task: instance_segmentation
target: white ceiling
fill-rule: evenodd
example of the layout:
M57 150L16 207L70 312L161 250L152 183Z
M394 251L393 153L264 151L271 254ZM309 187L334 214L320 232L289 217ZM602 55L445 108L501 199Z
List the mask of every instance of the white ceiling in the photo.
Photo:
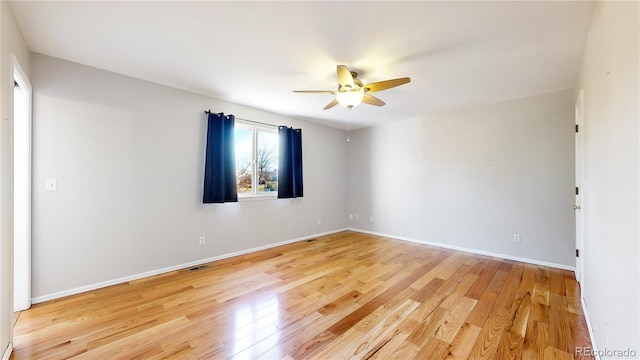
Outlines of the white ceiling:
M490 103L573 87L577 74L595 3L575 1L423 2L304 1L298 2L138 1L14 1L11 5L28 47L32 51L278 113L342 128L356 128L425 114L443 109ZM336 64L344 64L357 71L364 83L409 76L412 83L375 94L388 104L380 108L363 104L351 110L338 106L326 111L321 110L332 99L332 95L294 94L292 90L333 90L337 87Z

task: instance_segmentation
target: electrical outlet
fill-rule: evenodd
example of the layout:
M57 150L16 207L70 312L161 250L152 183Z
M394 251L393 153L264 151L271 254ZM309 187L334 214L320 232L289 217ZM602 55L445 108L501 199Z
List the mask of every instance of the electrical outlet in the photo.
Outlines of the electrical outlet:
M370 216L369 220L370 222L374 222L374 217L372 216Z
M205 236L200 236L199 239L199 245L205 245L206 241Z
M353 220L353 214L349 214L349 219L352 220Z
M53 178L49 178L45 179L45 191L57 191L58 186L57 185L57 179Z
M359 218L358 214L355 214L355 220L358 220Z
M320 217L318 220L318 225L321 225L322 224L322 220Z
M520 234L514 234L513 237L513 242L516 243L520 243L521 241L521 239Z

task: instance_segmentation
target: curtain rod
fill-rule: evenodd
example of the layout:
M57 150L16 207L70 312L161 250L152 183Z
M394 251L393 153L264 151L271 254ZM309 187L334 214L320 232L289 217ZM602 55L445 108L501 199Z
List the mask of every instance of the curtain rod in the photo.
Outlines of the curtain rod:
M241 118L233 116L236 118L234 119L236 119L247 122L259 124L267 126L272 127L278 128L279 126L271 124L255 121ZM207 114L212 113L211 110L205 110L204 113ZM222 113L214 113L217 114L224 114Z

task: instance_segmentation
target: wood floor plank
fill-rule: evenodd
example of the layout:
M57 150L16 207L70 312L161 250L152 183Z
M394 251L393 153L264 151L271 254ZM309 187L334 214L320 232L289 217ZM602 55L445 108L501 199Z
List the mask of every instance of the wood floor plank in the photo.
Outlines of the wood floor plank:
M451 311L442 307L438 307L424 320L418 326L409 336L408 341L412 342L420 347L424 346L428 342L430 338L435 336L436 332L440 329L446 319L450 315Z
M367 353L363 358L382 359L387 359L395 357L398 353L402 353L402 349L408 347L413 353L414 347L409 345L411 342L406 339L419 327L421 326L424 321L428 317L437 309L444 299L443 295L433 292L430 297L424 299L421 303L409 316L402 320L395 332L390 337L380 340L378 344ZM440 283L444 281L441 279L434 279L433 281Z
M433 265L427 264L416 271L412 274L397 282L391 287L351 314L332 326L329 330L335 334L340 335L363 318L368 314L395 296L399 292L408 287L426 272L433 268Z
M359 306L357 305L351 305L350 307L342 309L341 312L335 312L327 316L323 316L317 312L309 316L303 318L287 327L282 329L281 333L274 336L280 342L256 358L261 359L269 359L280 358L286 354L290 354L294 355L306 349L306 344L316 344L316 340L325 332L328 327L340 318L353 311ZM316 319L314 315L319 315ZM298 356L295 358L302 358Z
M456 307L460 300L464 298L464 295L473 284L477 280L478 276L473 274L466 273L462 277L458 278L454 285L453 283L451 287L447 288L448 281L443 284L437 291L447 296L441 305L443 307L449 309Z
M419 306L420 304L412 300L408 299L387 317L368 330L357 329L364 334L358 340L344 349L341 354L350 359L360 358L374 348L378 348L383 343L387 341L388 335L399 331L399 327L403 320Z
M566 292L564 272L558 269L549 269L549 276L550 292L561 296L565 296Z
M480 273L475 275L478 275L478 279L473 285L467 292L465 296L478 300L487 287L494 277L498 269L500 262L495 260L488 260L477 264L480 265ZM471 273L477 273L476 269L472 269Z
M580 297L579 285L577 281L573 278L569 278L566 275L565 277L566 296L568 304L568 312L575 314L582 314L582 309Z
M574 346L590 347L590 339L580 301L580 288L572 272L406 242L360 233L346 231L209 263L207 267L197 271L179 270L38 304L20 314L14 328L14 352L10 359L295 359L506 359L571 359Z
M355 325L337 337L332 343L327 345L323 350L315 355L312 359L319 359L348 358L347 354L340 357L343 351L349 350L349 346L357 343L364 333L388 316L392 310L384 306L381 306L360 321Z
M452 344L453 341L463 325L465 320L477 302L477 300L471 298L463 297L453 309L442 325L437 331L435 335L437 338L448 344Z
M410 359L415 359L417 355L420 351L421 347L409 341L410 342L404 341L391 356L387 358L384 358L380 356L372 357L372 359L378 359L382 360L387 359L401 360Z
M493 358L498 348L504 330L512 318L512 303L519 287L523 269L521 266L511 266L511 269L504 285L493 306L486 322L483 324L481 333L470 355L469 359L486 359Z
M566 304L566 298L560 296L551 292L550 297L549 322L550 322L549 331L549 346L563 352L572 353L573 349L571 335L571 329L569 321L569 317L568 308Z
M549 305L549 286L550 285L541 283L535 282L532 297L533 297L532 302L540 304Z
M481 328L465 323L460 329L449 348L449 352L447 355L446 360L466 360L472 350L481 331Z
M442 359L445 355L448 349L449 345L443 341L433 336L420 350L416 355L415 359L425 360L438 359Z
M526 332L528 321L530 315L531 299L530 293L521 294L521 295L514 303L512 307L515 311L512 310L513 316L510 322L508 322L502 337L495 356L500 359L515 359L519 357L522 352L524 339ZM521 285L525 283L524 280Z
M478 301L472 312L467 319L468 322L478 327L482 328L491 310L492 310L496 300L507 278L508 272L499 270L497 271Z
M526 335L523 344L523 358L534 360L544 360L543 356L548 344L548 331L546 322L531 321L528 327Z

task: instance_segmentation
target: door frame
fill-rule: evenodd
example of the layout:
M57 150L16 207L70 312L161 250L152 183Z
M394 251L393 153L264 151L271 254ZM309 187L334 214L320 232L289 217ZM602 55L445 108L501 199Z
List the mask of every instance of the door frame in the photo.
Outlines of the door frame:
M576 272L575 270L576 280L583 285L584 267L583 269L584 247L584 236L583 201L585 188L584 183L584 155L583 151L584 131L583 123L584 105L584 90L580 89L578 97L575 106L575 124L576 128L575 135L575 184L576 188L574 213L575 213L576 249L577 249L576 264Z
M19 143L25 147L19 151L26 151L27 166L23 173L26 183L21 194L16 195L15 180L17 175L13 173L13 184L14 223L15 227L15 205L19 200L25 206L21 208L24 218L24 239L16 239L16 229L13 229L13 291L14 311L27 310L31 305L31 295L32 265L31 256L32 234L32 203L31 199L32 189L32 139L33 135L32 122L32 85L14 54L10 54L14 80L20 88L27 92L26 139L20 139ZM15 134L15 109L12 108L11 139L12 162L15 168L16 139L13 138ZM11 106L15 105L15 99L13 99Z

